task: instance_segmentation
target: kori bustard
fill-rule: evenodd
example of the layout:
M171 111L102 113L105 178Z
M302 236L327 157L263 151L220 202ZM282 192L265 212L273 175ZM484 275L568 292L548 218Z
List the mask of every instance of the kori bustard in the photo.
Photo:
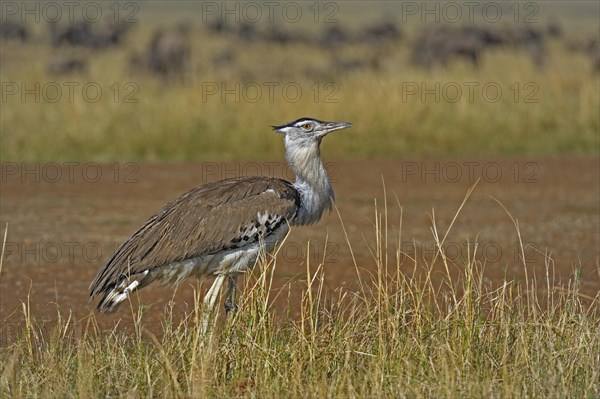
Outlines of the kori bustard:
M216 275L216 279L203 300L210 312L224 281L228 277L228 286L225 304L226 311L235 310L236 279L239 272L252 267L261 251L272 252L278 242L284 238L291 225L308 225L318 222L325 210L331 210L334 197L334 191L320 157L320 143L324 136L333 131L352 127L348 122L325 122L310 118L301 118L287 124L272 127L275 131L284 135L287 162L295 175L295 183L272 177L243 177L223 180L202 185L183 194L156 213L112 254L90 285L90 297L102 296L97 306L99 311L112 312L135 290L141 289L156 280L166 284L176 284L190 276Z

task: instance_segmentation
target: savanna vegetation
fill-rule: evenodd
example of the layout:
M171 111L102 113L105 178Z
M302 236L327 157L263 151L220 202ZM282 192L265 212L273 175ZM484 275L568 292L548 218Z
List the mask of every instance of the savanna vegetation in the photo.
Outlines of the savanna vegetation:
M398 239L387 222L387 210L376 212L375 241L370 243L377 272L365 277L356 264L358 289L326 290L322 263L315 268L307 258L305 284L300 303L288 303L283 313L272 311L273 298L286 294L285 289L276 293L270 289L277 257L263 260L248 277L237 313L215 315L213 327L203 335L201 296L197 296L195 309L182 318L167 306L159 335L144 327L145 307L131 308L132 331L118 327L106 332L98 328L94 314L77 321L68 312L57 307L57 318L50 326L37 321L26 302L21 308L26 324L14 332L13 343L0 351L0 392L7 397L407 397L597 397L600 393L600 331L599 298L580 294L577 270L568 281L555 281L553 258L546 254L546 276L529 276L528 281L504 281L493 285L484 278L485 262L475 241L468 249L468 257L460 264L447 258L443 243L452 236L451 229L439 232L434 218L431 231L438 250L430 259L408 259L394 246ZM443 263L448 275L440 286L430 276L436 261ZM539 290L533 282L544 278L547 289Z
M334 49L303 41L281 44L218 33L194 17L193 7L165 18L153 7L140 9L139 19L118 46L103 48L52 46L46 24L33 26L28 41L2 40L2 95L0 159L5 162L84 161L134 161L281 160L281 138L269 133L269 126L304 116L351 121L355 126L341 139L323 145L328 158L374 158L480 156L539 156L598 157L599 144L600 79L588 54L569 48L597 33L597 20L590 21L590 12L568 14L563 35L545 39L546 60L538 65L525 48L500 47L484 52L476 64L460 56L429 69L411 62L411 52L421 24L403 25L398 40L344 44ZM447 258L444 243L452 238L452 227L471 191L443 232L432 217L433 256L412 257L400 248L402 225L388 220L387 205L375 210L373 240L364 243L347 241L356 275L354 285L326 284L323 262L316 265L307 255L302 298L275 312L274 300L288 293L270 289L278 257L266 257L246 277L237 312L225 316L219 306L208 334L201 333L202 306L200 286L193 309L182 315L167 305L159 332L145 324L146 307L131 306L131 329L118 326L108 331L100 327L94 312L80 319L58 304L54 321L48 325L31 312L30 303L22 302L22 324L4 328L0 353L0 398L105 397L412 397L600 397L600 295L581 294L576 258L569 278L557 278L551 252L544 253L545 275L530 275L522 241L519 250L526 279L494 281L485 278L486 259L472 239L465 259ZM161 76L142 66L147 45L160 25L185 32L191 44L185 70L175 76ZM360 10L341 8L340 26L355 32L380 15L373 13L362 21ZM65 73L48 66L57 58L84 61ZM353 255L358 250L371 251L373 265L357 264ZM307 36L318 37L321 25L304 26ZM442 279L431 277L435 266L446 271ZM538 27L550 20L544 14ZM520 240L519 223L513 219Z
M433 24L414 22L401 24L401 10L391 6L387 20L396 17L398 37L375 40L347 40L342 38L360 36L362 30L381 22L381 15L369 7L368 11L342 5L335 24L293 24L279 21L274 39L255 38L250 32L265 32L269 27L251 23L232 33L217 30L199 13L181 11L165 18L156 7L140 8L119 45L99 49L80 46L52 45L47 24L35 25L28 41L3 40L3 95L1 156L4 161L131 160L169 161L242 160L272 159L281 148L280 139L269 133L269 125L278 124L304 116L353 121L355 129L334 145L326 146L328 155L335 158L394 158L402 156L558 154L593 155L600 144L598 137L598 77L588 53L574 49L597 34L597 24L584 13L561 20L562 34L543 37L543 62L535 63L528 47L500 46L483 52L476 66L463 56L426 68L411 61L420 31ZM165 79L144 69L139 63L158 29L184 31L189 52L181 75ZM544 6L535 22L524 27L542 33L554 19L543 13ZM510 18L491 25L498 30L517 26ZM77 62L70 70L55 67L64 60ZM293 39L281 39L280 29Z

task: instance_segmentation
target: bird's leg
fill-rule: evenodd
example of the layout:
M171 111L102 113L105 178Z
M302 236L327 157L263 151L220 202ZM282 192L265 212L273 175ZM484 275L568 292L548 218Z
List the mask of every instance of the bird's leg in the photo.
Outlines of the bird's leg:
M227 313L237 310L236 298L237 290L237 273L233 273L228 276L228 286L225 303L225 309Z
M213 307L224 280L226 276L223 274L218 274L213 284L207 293L204 299L204 304L208 311L211 311Z
M204 305L203 314L204 312L202 330L203 334L206 334L210 318L216 299L217 298L221 288L224 280L226 276L223 274L218 274L213 284L204 298Z

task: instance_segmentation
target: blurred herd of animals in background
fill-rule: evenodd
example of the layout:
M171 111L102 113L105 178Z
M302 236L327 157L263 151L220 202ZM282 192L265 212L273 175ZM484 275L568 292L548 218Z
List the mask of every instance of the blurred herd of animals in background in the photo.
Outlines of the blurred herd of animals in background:
M317 32L303 31L297 27L293 30L275 23L259 25L245 22L229 23L217 20L199 26L189 22L182 22L169 27L156 27L144 43L127 41L131 31L137 24L107 22L93 23L84 20L70 23L48 23L44 30L34 33L29 25L15 20L5 20L0 25L1 39L19 41L24 46L36 42L56 48L56 53L47 63L47 72L56 75L85 73L94 52L125 46L128 54L123 61L123 67L135 72L144 71L170 82L183 81L188 77L198 73L199 62L193 62L194 42L203 42L218 38L230 44L204 62L210 63L214 69L233 68L240 62L235 45L242 42L246 48L256 45L295 46L320 52L325 62L314 64L310 55L306 61L301 57L294 59L294 63L304 63L303 74L311 79L322 80L348 73L365 70L377 71L382 68L394 45L404 41L409 49L406 56L409 63L415 66L428 69L443 66L456 59L463 59L477 68L481 63L483 55L498 48L511 49L527 54L538 69L547 66L550 53L548 42L553 41L559 42L567 52L584 54L589 58L590 70L596 73L600 72L600 49L598 38L572 39L557 20L537 25L513 24L462 25L456 24L425 24L409 39L396 21L386 20L356 29L346 28L339 24L325 25ZM259 71L244 71L237 77L243 80L254 79ZM362 46L367 51L346 55L344 49L352 46ZM84 48L90 51L76 51Z

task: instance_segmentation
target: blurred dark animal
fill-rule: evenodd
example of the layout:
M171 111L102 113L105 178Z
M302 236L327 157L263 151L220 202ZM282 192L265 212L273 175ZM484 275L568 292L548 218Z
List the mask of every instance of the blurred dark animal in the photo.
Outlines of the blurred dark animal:
M257 25L249 22L243 22L235 24L229 24L220 19L215 19L207 25L208 31L214 34L223 35L230 35L237 36L237 38L246 42L266 42L284 45L292 43L307 42L307 38L302 32L285 30L280 26L276 24L269 24L266 29L259 29Z
M286 31L282 30L281 28L276 25L270 25L269 27L263 36L266 41L272 42L280 44L287 44L293 41L294 39L293 35L292 35Z
M559 38L563 37L563 29L561 24L556 20L551 20L548 24L546 30L547 36L555 38Z
M400 39L401 33L397 26L392 22L384 22L367 27L363 32L360 37L361 40L369 42L376 44L385 41L394 41Z
M53 45L58 46L62 44L79 45L87 45L92 39L89 23L84 21L70 24L61 27L54 23L50 25L52 41Z
M320 45L326 48L332 48L344 44L351 43L351 36L347 31L336 25L330 27L324 31L319 41Z
M18 39L22 41L26 41L28 39L29 35L28 31L23 23L18 22L10 20L6 20L0 24L0 39Z
M116 45L120 43L123 37L128 30L129 25L124 23L117 23L111 22L106 25L100 27L88 21L80 21L61 26L53 22L50 26L52 42L56 47L64 44L77 46L82 46L92 48L102 48Z
M592 67L594 71L600 73L600 51L597 51L594 56L593 59L593 63Z
M463 57L472 62L474 66L478 66L483 51L500 46L521 49L530 54L535 64L540 67L544 62L546 54L544 37L543 32L527 26L505 26L501 27L465 26L457 27L449 25L430 25L425 27L413 45L412 54L413 63L426 67L432 67L438 65L444 65L453 58Z
M412 62L428 68L438 65L444 65L451 59L457 57L464 57L471 61L474 65L478 65L481 53L484 47L485 43L484 39L479 31L469 28L457 28L446 25L431 25L424 28L417 40L413 45L412 54Z
M283 45L294 43L299 43L308 41L302 32L296 31L293 32L284 30L278 25L270 25L268 29L262 35L265 41L266 41Z
M52 59L48 65L48 72L54 74L61 75L73 73L80 73L85 71L87 67L86 61L80 58L74 57L56 57Z
M492 34L495 34L499 41L497 44L518 49L524 50L531 56L534 63L538 67L543 65L545 61L546 55L545 40L544 36L545 32L542 30L538 30L530 26L515 26L509 25L495 30L491 30Z
M579 53L584 54L590 57L592 62L592 70L595 72L600 72L600 42L598 38L590 38L592 39L585 40L571 41L566 44L566 49L574 53Z
M232 35L237 36L238 39L248 42L252 42L258 40L260 36L255 24L244 21L234 24L228 23L220 19L216 19L207 24L208 31L214 34L223 35Z
M256 24L245 22L241 23L236 25L235 30L228 29L225 27L221 32L235 32L239 39L248 42L265 42L281 44L283 45L291 43L295 43L306 40L300 32L292 32L282 29L279 25L271 24L264 30L259 30Z
M164 30L160 29L155 32L144 56L142 62L138 56L133 56L130 65L134 67L144 66L149 70L167 79L183 79L185 73L189 67L191 48L189 38L185 30L181 29L169 30Z
M600 42L598 38L595 38L588 40L588 41L585 47L585 52L591 57L592 63L592 68L594 72L600 72Z
M401 33L398 27L393 22L385 21L365 27L361 32L353 33L338 26L332 26L323 31L318 41L318 45L328 49L337 47L342 45L366 43L369 44L381 44L395 41L401 38Z
M599 43L598 38L590 38L586 40L571 40L566 43L566 47L569 51L577 53L592 54L597 48Z
M249 42L253 42L257 40L260 36L258 31L255 25L247 22L243 22L236 25L238 30L236 32L239 39Z
M207 24L207 27L210 32L218 34L223 33L227 31L229 31L227 24L221 19L216 19Z

